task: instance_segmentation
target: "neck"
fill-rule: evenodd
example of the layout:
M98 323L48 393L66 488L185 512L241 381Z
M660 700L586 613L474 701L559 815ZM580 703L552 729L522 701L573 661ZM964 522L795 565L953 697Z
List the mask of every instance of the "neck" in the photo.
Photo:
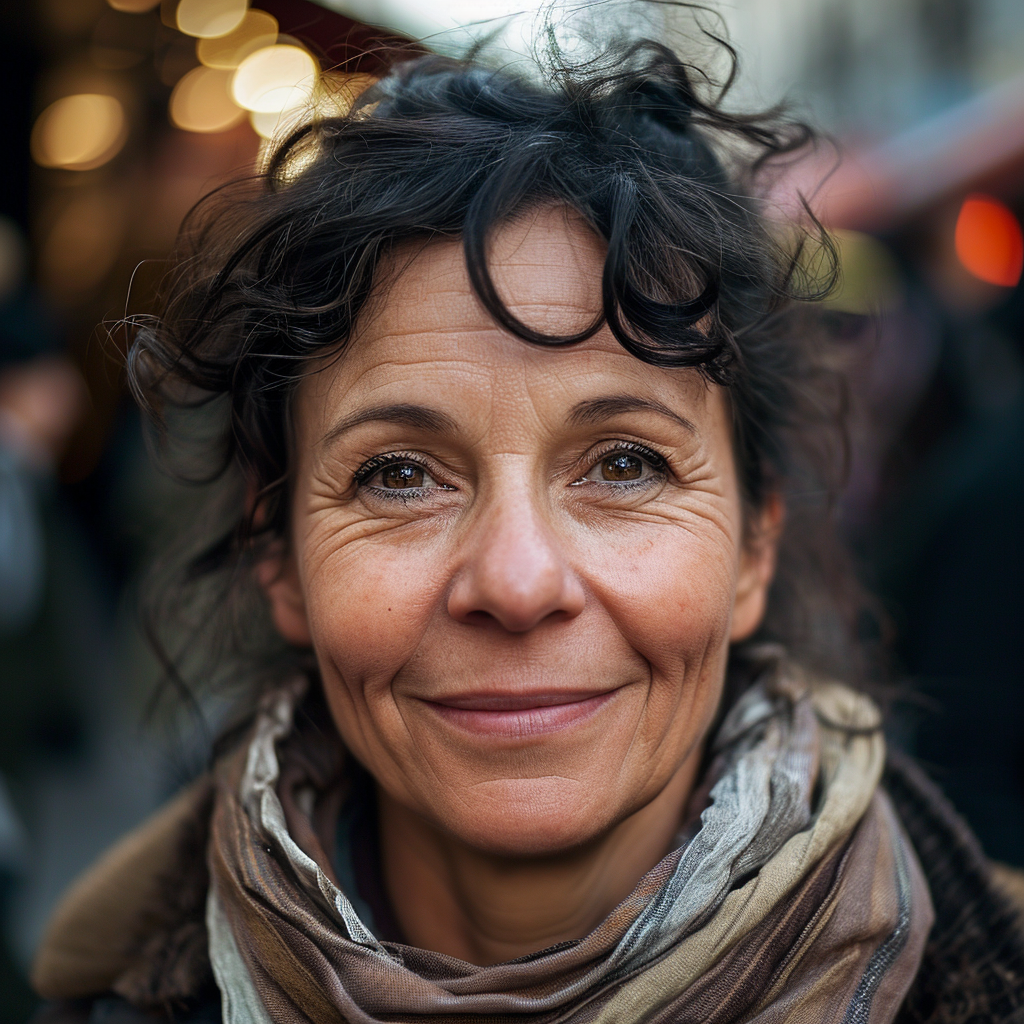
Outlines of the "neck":
M507 961L589 933L631 892L641 877L666 855L680 826L686 800L693 787L701 752L695 751L656 798L598 839L570 851L538 857L520 858L496 855L475 849L438 829L379 790L383 880L408 943L482 966Z

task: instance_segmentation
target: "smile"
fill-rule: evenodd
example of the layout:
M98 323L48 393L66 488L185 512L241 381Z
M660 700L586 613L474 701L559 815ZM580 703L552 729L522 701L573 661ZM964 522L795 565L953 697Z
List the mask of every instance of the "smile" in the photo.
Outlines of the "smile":
M592 716L612 698L617 690L518 694L472 694L452 696L424 702L449 724L464 732L497 738L518 739L553 733L581 724Z

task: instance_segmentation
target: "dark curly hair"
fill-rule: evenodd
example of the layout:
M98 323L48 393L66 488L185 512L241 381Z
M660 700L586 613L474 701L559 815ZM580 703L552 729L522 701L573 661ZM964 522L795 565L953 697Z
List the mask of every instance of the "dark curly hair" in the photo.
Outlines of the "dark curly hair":
M428 55L401 63L359 97L348 114L305 124L276 148L262 172L205 198L187 220L160 317L137 320L127 365L131 388L165 434L171 409L206 406L213 429L190 435L211 479L222 481L216 510L199 528L198 539L157 614L156 624L209 675L213 648L194 642L194 628L221 644L222 663L237 663L245 650L272 674L309 656L263 645L269 630L252 626L260 601L249 569L262 544L287 535L289 476L289 399L298 381L326 356L342 357L356 318L381 281L382 262L396 244L412 238L461 238L471 285L496 323L531 345L571 345L606 325L626 351L652 365L694 368L730 396L741 494L751 510L780 492L787 502L788 524L768 617L758 637L785 641L804 658L850 671L840 591L848 580L822 527L842 462L841 386L808 300L821 296L834 277L834 249L809 213L800 226L765 216L766 186L778 164L813 143L813 132L778 111L744 117L722 109L723 92L663 44L644 41L613 48L583 67L559 65L541 77ZM488 272L487 244L495 225L540 204L574 209L606 244L601 317L575 336L546 336L519 321L503 304Z

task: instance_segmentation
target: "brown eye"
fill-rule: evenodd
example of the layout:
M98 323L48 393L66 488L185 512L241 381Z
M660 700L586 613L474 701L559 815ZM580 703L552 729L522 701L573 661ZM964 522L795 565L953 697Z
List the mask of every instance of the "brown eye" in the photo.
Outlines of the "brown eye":
M426 475L422 467L409 463L401 463L386 467L381 472L381 483L384 488L390 489L420 488L424 486Z
M644 468L644 462L639 456L621 452L607 457L601 461L600 466L602 479L614 482L628 481L639 479L643 476Z
M652 485L666 478L666 465L664 457L654 451L647 449L636 451L624 446L607 452L595 462L584 476L573 482L574 486L590 483L644 486L648 484Z

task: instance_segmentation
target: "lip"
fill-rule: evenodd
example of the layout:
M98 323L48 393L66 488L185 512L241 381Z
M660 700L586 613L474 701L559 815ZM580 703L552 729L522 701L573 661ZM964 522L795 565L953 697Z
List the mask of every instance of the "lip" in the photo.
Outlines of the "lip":
M582 723L591 717L614 696L617 690L599 691L465 694L424 701L447 723L465 732L497 738L520 739L557 732Z

